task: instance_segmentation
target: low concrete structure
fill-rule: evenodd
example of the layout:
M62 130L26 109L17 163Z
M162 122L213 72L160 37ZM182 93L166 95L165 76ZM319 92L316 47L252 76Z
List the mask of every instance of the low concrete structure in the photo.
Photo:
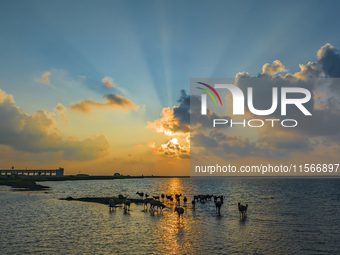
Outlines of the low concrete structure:
M29 169L23 170L13 170L15 169L7 170L0 170L0 176L9 175L16 175L35 176L44 176L48 175L53 176L64 176L64 168L58 168L60 169L50 170L27 170Z

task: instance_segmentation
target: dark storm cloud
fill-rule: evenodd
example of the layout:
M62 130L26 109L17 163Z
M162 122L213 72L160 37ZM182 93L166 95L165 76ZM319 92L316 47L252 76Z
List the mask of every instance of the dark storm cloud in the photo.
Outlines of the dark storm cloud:
M328 43L324 46L318 51L318 58L319 58L318 62L322 67L322 69L327 77L334 78L340 78L340 59L339 48L335 47L334 47Z

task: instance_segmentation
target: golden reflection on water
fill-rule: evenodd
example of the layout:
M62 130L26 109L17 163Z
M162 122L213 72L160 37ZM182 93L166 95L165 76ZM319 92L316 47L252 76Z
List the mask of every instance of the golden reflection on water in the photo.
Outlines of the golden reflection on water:
M182 194L183 196L183 183L181 179L177 178L173 178L169 181L169 185L167 187L167 191L166 191L169 196L170 194L174 196L176 194Z
M169 207L172 211L172 213L166 214L164 218L165 218L162 226L163 237L165 240L163 247L164 250L169 250L169 246L172 254L177 254L183 249L182 245L179 241L184 238L184 231L190 232L191 226L192 225L188 222L188 218L184 215L180 217L174 211L176 204L175 198L173 203L166 202L167 207ZM183 183L181 179L177 178L172 178L167 186L166 195L171 195L174 197L175 194L182 194L182 200L183 198ZM189 209L185 208L185 212ZM185 247L185 249L189 249L189 247ZM181 205L183 207L183 201Z

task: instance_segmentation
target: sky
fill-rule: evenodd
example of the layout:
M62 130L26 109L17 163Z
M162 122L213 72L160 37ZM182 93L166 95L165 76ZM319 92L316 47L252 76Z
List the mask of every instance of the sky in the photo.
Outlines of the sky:
M174 131L168 124L182 122L175 110L185 105L186 95L190 95L190 78L235 78L242 71L253 77L263 74L273 76L291 74L300 79L307 77L301 68L313 67L312 62L320 68L320 74L314 74L313 78L321 76L339 78L327 70L328 57L317 56L318 51L334 53L335 65L339 66L337 48L340 44L337 28L340 24L338 1L138 1L15 1L0 2L0 125L0 169L7 169L11 167L37 169L64 167L66 174L112 175L117 172L132 175L189 175L190 140L188 130ZM297 136L304 138L306 143L319 139L325 139L326 134L317 133L307 134L303 129ZM275 150L268 138L258 132L253 138L259 144ZM234 131L228 135L238 135L241 148L246 148L245 140L250 133ZM308 160L317 149L305 151L304 156ZM329 147L334 155L339 151L335 144ZM266 64L278 71L263 69ZM240 153L235 160L243 160ZM256 160L263 160L259 153Z

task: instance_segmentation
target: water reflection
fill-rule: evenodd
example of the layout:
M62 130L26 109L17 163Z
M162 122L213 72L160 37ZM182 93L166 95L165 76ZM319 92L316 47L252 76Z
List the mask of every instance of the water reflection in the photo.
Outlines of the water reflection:
M44 184L52 187L52 194L0 192L0 246L3 254L23 253L66 254L74 253L89 254L110 254L114 253L145 254L155 253L176 254L216 254L220 253L261 254L331 254L338 253L340 249L338 244L340 223L338 213L340 206L338 191L340 179L270 179L230 179L199 180L195 179L141 179L136 180L87 181L67 182L50 182ZM154 195L168 194L169 195L182 194L181 206L185 209L183 218L179 219L178 214L174 212L175 203L165 202L166 208L161 212L143 211L143 205L131 204L130 210L125 213L121 206L110 212L107 206L99 204L64 201L58 201L58 197L109 196L121 194L125 196L139 198L135 191L139 191ZM204 203L197 202L194 211L191 205L191 199L198 194L225 195L220 215L216 214L216 210L213 200ZM238 210L238 202L249 203L247 218L240 218ZM188 197L187 207L183 203L183 196Z

